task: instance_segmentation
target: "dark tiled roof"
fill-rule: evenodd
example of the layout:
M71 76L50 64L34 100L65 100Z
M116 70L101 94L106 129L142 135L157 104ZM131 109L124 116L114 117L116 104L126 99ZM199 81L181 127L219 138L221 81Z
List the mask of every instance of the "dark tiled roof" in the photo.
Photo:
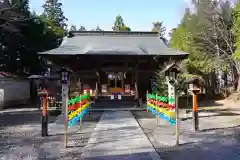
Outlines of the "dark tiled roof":
M74 37L68 38L66 37L58 48L48 51L40 53L41 54L65 55L76 55L89 54L116 55L167 55L171 56L178 55L188 55L184 52L177 51L168 47L165 41L158 37L157 32L114 32L110 31L96 32L84 31L82 32L76 32L72 33Z

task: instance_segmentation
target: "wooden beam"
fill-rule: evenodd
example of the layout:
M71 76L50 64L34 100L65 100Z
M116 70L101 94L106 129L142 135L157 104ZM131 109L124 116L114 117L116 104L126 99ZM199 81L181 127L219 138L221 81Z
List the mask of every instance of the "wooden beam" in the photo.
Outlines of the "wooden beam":
M81 74L92 74L96 75L96 70L94 69L90 69L88 70L79 70L75 72L79 73L77 74L81 76ZM102 71L117 72L122 72L120 71L125 72L132 72L133 71L132 67L131 69L120 70L119 68L119 70L115 69L109 70L102 70ZM156 70L150 69L137 69L138 72L153 72Z

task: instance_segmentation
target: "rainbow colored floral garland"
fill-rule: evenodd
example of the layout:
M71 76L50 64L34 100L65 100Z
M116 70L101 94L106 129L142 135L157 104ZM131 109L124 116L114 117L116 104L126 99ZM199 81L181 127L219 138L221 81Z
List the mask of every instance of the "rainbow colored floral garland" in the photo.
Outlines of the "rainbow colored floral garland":
M90 102L89 99L90 99L90 95L86 94L84 95L75 97L68 101L68 111L69 109L68 116L68 126L69 128L78 123L79 120L87 113Z
M166 97L153 95L151 94L147 94L147 110L151 112L152 112L152 114L156 115L160 118L167 120L170 124L175 125L176 122L175 117L175 106L164 103L165 102L174 101L174 99L171 99L171 100Z

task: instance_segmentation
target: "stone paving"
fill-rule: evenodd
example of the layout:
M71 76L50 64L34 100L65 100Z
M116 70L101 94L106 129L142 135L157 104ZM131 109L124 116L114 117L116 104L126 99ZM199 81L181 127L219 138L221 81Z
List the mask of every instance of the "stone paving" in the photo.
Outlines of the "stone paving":
M87 160L115 160L119 159L130 160L138 160L142 159L149 160L160 160L160 158L144 133L135 119L129 111L105 111L96 127L91 135L90 139L89 139L88 143L84 149L82 156Z

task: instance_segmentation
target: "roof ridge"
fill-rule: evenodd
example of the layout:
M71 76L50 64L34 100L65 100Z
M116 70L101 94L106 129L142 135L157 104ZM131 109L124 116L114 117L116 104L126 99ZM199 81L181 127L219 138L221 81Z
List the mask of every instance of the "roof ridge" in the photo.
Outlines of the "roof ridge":
M84 36L89 35L89 36L93 35L95 36L99 35L97 36L112 35L118 35L131 36L135 35L136 36L156 36L156 37L158 36L158 32L144 31L124 31L120 32L112 31L71 31L67 34L70 35L67 37L71 38L75 36Z

